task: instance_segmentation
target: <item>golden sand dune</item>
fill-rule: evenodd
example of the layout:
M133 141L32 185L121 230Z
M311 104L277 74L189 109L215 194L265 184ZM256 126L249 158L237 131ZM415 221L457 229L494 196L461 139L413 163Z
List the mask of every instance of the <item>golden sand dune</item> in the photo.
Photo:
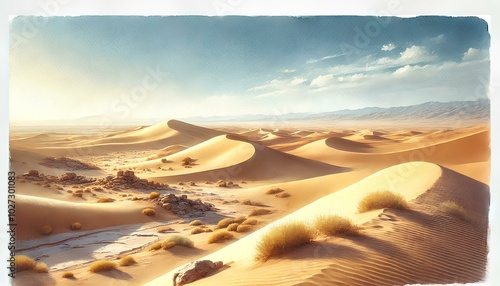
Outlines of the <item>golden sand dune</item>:
M483 278L486 262L487 209L489 194L487 186L450 170L429 163L415 162L395 166L381 171L359 182L310 204L299 210L205 258L233 262L229 268L210 277L197 281L191 285L217 285L221 281L230 285L340 285L390 285L410 283L437 283L477 281ZM338 214L352 218L356 224L364 224L360 237L322 238L279 258L260 263L253 261L257 244L265 233L272 227L288 221L303 221L310 226L317 216L324 214ZM400 210L373 211L365 214L357 214L357 204L363 196L380 189L387 189L400 194L412 202L408 211ZM465 222L440 211L440 204L450 199L463 207L467 216ZM147 286L162 285L171 280L172 272L151 282Z

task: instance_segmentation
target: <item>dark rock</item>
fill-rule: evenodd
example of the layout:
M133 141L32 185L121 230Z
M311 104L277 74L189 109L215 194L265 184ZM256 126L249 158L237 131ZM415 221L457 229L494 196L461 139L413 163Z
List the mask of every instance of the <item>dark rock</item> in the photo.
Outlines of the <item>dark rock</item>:
M213 262L209 260L202 260L198 261L191 262L186 265L174 273L173 280L173 286L179 286L191 283L197 280L206 276L211 272L221 268L223 265L222 261Z

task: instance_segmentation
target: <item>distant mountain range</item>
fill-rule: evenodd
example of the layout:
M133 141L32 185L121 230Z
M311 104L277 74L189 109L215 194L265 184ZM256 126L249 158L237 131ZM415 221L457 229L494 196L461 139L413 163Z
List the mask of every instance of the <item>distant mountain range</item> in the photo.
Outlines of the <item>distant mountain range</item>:
M447 120L454 119L469 120L488 121L490 117L490 99L481 99L474 101L436 102L428 102L418 105L395 107L386 108L374 107L368 107L360 109L350 110L343 110L320 113L292 113L280 115L253 115L231 116L199 117L193 117L180 119L189 122L255 122L275 120L290 121L302 121L315 120L324 121L347 120L403 120L420 119Z

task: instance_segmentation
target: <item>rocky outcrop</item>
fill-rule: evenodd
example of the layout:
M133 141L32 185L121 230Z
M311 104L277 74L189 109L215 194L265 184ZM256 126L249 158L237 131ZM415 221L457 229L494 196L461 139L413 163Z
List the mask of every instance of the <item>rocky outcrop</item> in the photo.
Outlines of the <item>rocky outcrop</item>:
M141 179L137 177L133 171L129 170L123 171L121 170L117 172L116 177L112 176L108 176L105 178L98 181L99 184L106 188L115 190L126 189L154 190L168 190L170 185L157 182L149 181L146 179Z
M173 286L179 286L191 283L197 280L206 276L210 273L214 271L223 267L223 262L221 261L213 262L209 260L201 260L197 261L191 262L186 265L174 273L173 280Z
M183 195L177 196L174 194L168 194L166 195L161 195L155 199L158 205L171 212L180 216L195 217L200 217L204 216L207 211L215 210L214 205L206 202L202 202L200 199L192 200L187 198L187 195Z

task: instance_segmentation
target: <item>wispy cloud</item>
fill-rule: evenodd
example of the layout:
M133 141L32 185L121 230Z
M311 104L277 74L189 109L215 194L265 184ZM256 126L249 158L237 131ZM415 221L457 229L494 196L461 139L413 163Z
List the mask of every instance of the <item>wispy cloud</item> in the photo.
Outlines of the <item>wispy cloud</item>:
M381 49L383 51L391 51L395 49L397 47L393 44L392 43L384 45L383 45Z
M309 60L308 59L307 64L312 64L327 60L339 57L346 55L345 53L341 54L338 54L326 56L319 59L315 59Z

